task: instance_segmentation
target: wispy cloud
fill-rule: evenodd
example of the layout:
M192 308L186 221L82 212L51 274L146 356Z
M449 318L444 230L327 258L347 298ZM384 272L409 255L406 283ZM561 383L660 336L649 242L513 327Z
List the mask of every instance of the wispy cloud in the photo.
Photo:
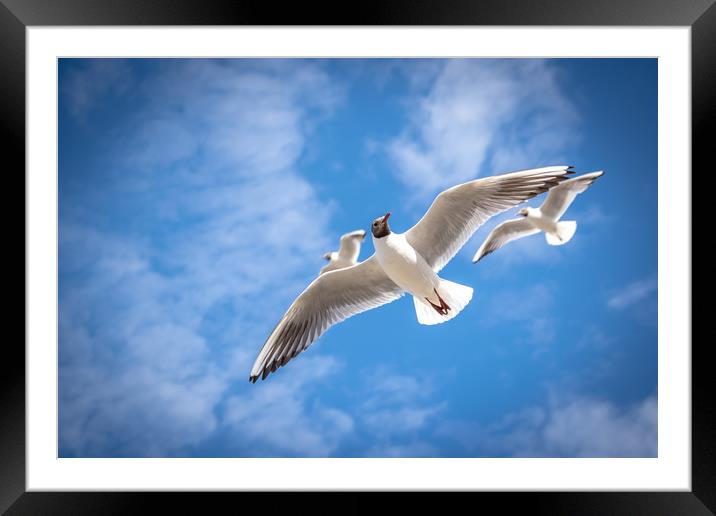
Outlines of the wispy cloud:
M404 452L411 456L428 456L435 453L435 448L420 440L420 432L435 421L438 415L442 414L447 408L447 402L435 398L435 388L432 377L422 373L420 378L415 375L399 374L391 371L382 365L367 375L369 386L360 405L356 408L361 428L370 435L373 446L368 451L369 456L396 456Z
M620 310L636 304L647 298L657 291L657 279L652 277L633 282L623 288L616 291L610 296L607 302L609 308Z
M553 400L546 406L534 406L508 415L496 423L485 425L449 421L438 432L456 441L463 447L480 456L543 457L657 457L657 400L655 396L650 396L641 401L626 407L618 407L607 401L583 397L579 397L568 400Z
M88 112L98 107L97 100L108 94L113 96L127 94L131 83L128 79L131 71L127 61L120 59L83 59L83 69L71 69L63 79L60 88L63 99L74 116L83 121Z
M584 333L581 338L577 341L577 345L581 348L586 348L596 350L604 350L615 344L616 339L612 336L608 334L601 328L593 324L592 324L584 329Z
M424 197L442 189L478 176L487 170L491 173L539 166L569 159L571 145L575 142L578 117L559 79L557 71L546 60L480 60L449 60L436 70L428 95L414 99L410 125L402 135L390 144L389 152L394 161L399 179L418 196ZM425 70L421 70L421 81L425 81Z
M242 451L241 455L263 456L274 455L293 456L329 456L353 432L354 424L352 416L341 410L316 404L311 401L315 393L316 381L336 372L339 368L334 358L318 356L307 356L299 358L304 362L304 367L292 369L268 382L259 389L252 389L245 394L231 397L226 401L223 422L235 438L229 440L229 446L235 445Z
M342 93L318 65L274 62L231 62L199 60L162 63L164 73L150 80L133 79L142 87L132 93L131 109L126 115L135 130L121 132L96 172L83 178L84 195L61 200L60 241L60 451L69 455L169 455L209 437L223 422L217 416L217 407L230 386L245 384L251 360L284 307L318 265L316 261L327 244L325 233L329 211L321 208L317 194L295 167L317 121L329 115ZM113 76L137 73L127 62L119 60L74 69L63 89L75 117L94 117L95 95L127 103L128 90L100 86ZM349 420L327 406L317 412L332 423L324 431L349 428ZM328 448L306 430L293 449L308 452L312 442L318 454ZM232 424L241 424L239 403L254 403L253 397L233 396L227 413ZM149 219L163 230L159 233L113 231L112 225L141 226ZM299 422L303 406L299 400L284 406ZM303 378L301 386L324 378L321 374ZM279 380L265 392L286 387ZM325 365L327 358L314 357Z
M558 324L553 312L554 308L554 286L544 283L539 283L519 288L514 287L498 291L491 295L484 308L485 312L481 320L481 325L487 328L518 324L523 328L522 335L517 344L525 344L532 349L532 356L536 358L546 352L556 337Z
M509 321L509 322L530 320L548 314L554 303L554 287L544 282L517 288L505 289L495 293L492 297L490 305L487 309L490 316L485 319L491 322Z
M565 214L564 218L576 219L580 225L580 229L585 226L588 226L600 229L607 227L616 220L613 214L605 210L602 206L591 201L581 200L578 196L573 208Z

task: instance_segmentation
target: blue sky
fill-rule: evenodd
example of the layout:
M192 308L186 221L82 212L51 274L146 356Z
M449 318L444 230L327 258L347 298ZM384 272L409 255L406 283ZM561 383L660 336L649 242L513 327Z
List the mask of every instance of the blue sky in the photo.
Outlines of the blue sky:
M530 457L656 456L657 445L657 61L652 59L299 60L61 59L59 67L59 448L62 457L304 457ZM330 330L311 348L265 381L249 385L249 369L264 340L294 298L318 274L324 253L336 248L339 234L368 226L375 217L390 210L393 231L405 231L416 222L439 191L472 178L553 164L571 164L580 172L603 169L607 173L574 202L564 218L577 220L580 228L568 246L550 247L540 235L512 243L473 265L469 259L493 226L516 210L489 220L440 275L475 288L474 299L454 321L431 327L418 325L410 298L354 317ZM374 252L368 239L361 252L362 260Z

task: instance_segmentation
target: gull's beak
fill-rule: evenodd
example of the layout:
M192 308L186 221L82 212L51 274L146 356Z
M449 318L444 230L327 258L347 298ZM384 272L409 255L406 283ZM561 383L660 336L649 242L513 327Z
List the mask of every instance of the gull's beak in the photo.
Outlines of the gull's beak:
M391 212L387 212L382 221L384 223L386 223L388 220L391 214Z
M331 257L330 253L327 253L323 255L323 258L328 261L330 261Z

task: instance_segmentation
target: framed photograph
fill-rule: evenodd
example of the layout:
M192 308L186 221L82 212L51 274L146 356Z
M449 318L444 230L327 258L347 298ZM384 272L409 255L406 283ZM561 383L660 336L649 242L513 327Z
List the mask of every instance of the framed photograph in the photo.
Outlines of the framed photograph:
M394 7L318 25L305 13L247 15L251 6L189 3L176 11L128 2L112 9L69 2L8 4L2 8L4 73L9 83L2 101L6 140L25 174L26 347L17 347L3 405L1 508L12 513L99 511L109 502L129 510L139 499L125 491L531 491L519 499L542 513L707 513L713 510L713 408L705 366L691 337L691 169L706 161L706 126L712 124L715 9L708 1L688 8L635 2L610 10L591 2L554 2L538 12L518 2L509 14L495 6L455 2L451 8Z

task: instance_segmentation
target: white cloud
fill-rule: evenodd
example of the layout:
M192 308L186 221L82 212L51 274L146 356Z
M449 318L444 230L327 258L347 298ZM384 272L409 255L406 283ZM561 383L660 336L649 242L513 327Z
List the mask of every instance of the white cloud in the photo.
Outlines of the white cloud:
M380 404L391 403L407 403L422 399L429 395L433 390L428 379L424 379L420 380L416 377L404 374L399 374L392 372L385 366L378 366L369 376L371 390L374 396L365 401L369 404L374 404L379 401Z
M399 458L412 457L436 457L440 455L438 450L431 444L419 440L403 444L396 444L383 446L379 446L369 449L365 456L372 457L394 457Z
M371 411L364 415L364 422L376 432L383 434L405 434L409 432L414 432L422 428L430 418L441 412L445 408L446 404L439 404L425 407L403 407Z
M646 299L656 292L658 287L656 278L652 277L630 283L622 289L618 290L611 295L607 302L609 308L620 310L636 304Z
M587 348L602 351L613 345L617 341L614 337L606 333L600 328L592 324L585 328L584 334L577 342L577 346L584 349Z
M581 203L576 207L565 214L565 218L576 219L581 227L587 226L591 226L598 229L603 229L615 221L616 219L611 213L603 209L601 205L590 202L586 207Z
M548 345L555 340L557 333L557 319L554 315L554 289L551 285L540 283L519 288L504 289L491 294L483 309L485 315L481 319L481 324L486 327L520 324L524 328L521 333L524 337L519 340L517 344L525 344L531 347L533 359L548 351Z
M524 60L456 59L447 61L437 72L427 95L413 99L410 127L389 145L389 152L394 161L399 179L419 197L429 196L445 188L478 176L482 173L496 173L557 163L569 158L569 148L576 140L577 114L565 93L554 68L547 61L536 59ZM421 70L421 80L424 81L425 70Z
M608 402L595 400L577 400L551 411L549 419L543 428L543 439L548 450L555 450L562 455L589 457L601 456L638 457L653 457L657 455L657 398L650 397L624 410L620 410Z
M353 432L354 422L352 416L338 409L311 404L311 384L337 370L335 359L318 356L303 356L295 360L303 362L303 367L288 370L262 385L260 389L253 389L242 395L230 397L227 401L223 420L247 454L258 456L276 455L329 456L345 438Z
M328 117L342 94L320 67L310 63L194 61L162 62L163 73L156 80L134 79L139 88L131 93L135 110L125 114L136 130L120 132L102 170L92 174L83 196L64 201L60 230L61 283L60 296L60 448L69 455L173 455L208 438L225 422L216 414L227 389L258 389L247 382L249 366L266 335L296 292L320 265L320 256L328 244L325 231L330 212L295 168L317 120ZM88 121L102 101L122 100L128 90L99 86L111 76L134 73L130 64L122 60L75 70L64 86L65 99L81 119ZM114 232L95 212L116 222L137 219L132 210L145 210L161 232ZM351 419L331 407L311 408L311 413L327 423L320 427L337 435L350 431ZM261 394L234 395L228 408L235 425L243 400L252 408L253 396L265 396L287 385L279 380L262 386ZM309 428L296 441L295 453L320 453L331 448ZM306 407L296 398L283 407L299 422ZM105 207L105 189L113 194L112 207ZM323 376L304 377L302 388ZM324 366L330 359L314 355Z
M477 456L548 457L657 457L657 400L655 396L650 396L628 407L620 408L607 401L583 398L550 402L547 406L536 406L505 416L501 421L488 425L483 425L460 422L446 422L441 428L439 433L456 441L464 448Z
M535 317L545 316L549 314L554 304L553 286L545 283L538 283L518 288L504 289L493 294L490 300L490 304L487 308L489 316L486 320L493 322L533 321Z
M374 451L377 455L388 456L399 449L413 449L421 456L430 448L417 440L417 432L423 429L448 407L445 401L434 402L431 396L434 392L432 376L424 374L417 376L393 373L386 366L379 366L367 376L369 387L357 412L360 422L368 431L374 444Z

